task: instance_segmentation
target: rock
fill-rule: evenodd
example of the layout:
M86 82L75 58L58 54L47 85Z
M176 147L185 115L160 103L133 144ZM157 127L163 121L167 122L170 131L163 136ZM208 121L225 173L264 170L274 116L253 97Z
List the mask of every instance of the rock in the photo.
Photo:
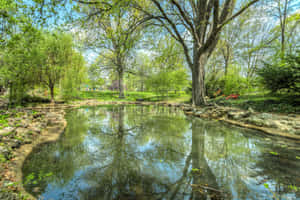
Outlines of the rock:
M204 113L201 111L196 111L194 114L194 115L199 116Z
M295 114L288 114L289 117L296 118L298 116Z
M54 119L50 119L47 121L47 125L49 126L53 126L60 125L62 120L58 118Z
M195 109L191 107L185 107L184 106L183 111L188 112L193 111Z
M0 130L0 138L2 136L6 136L13 132L14 132L14 128L12 127L6 127Z
M249 117L246 121L249 123L259 126L263 126L264 125L264 121L261 119L255 116L250 116L252 117Z
M10 155L10 151L6 148L2 146L0 146L0 154L5 155L3 156L7 159L9 159Z
M16 134L19 136L26 135L28 131L28 129L20 127L16 129Z
M285 121L287 125L288 123L288 125L293 127L296 126L296 123L293 121ZM282 121L281 122L282 124Z
M40 188L38 187L34 187L33 190L34 193L38 193L40 190Z
M263 119L273 119L273 115L268 113L263 113L259 116Z
M15 194L11 192L9 192L5 190L6 191L0 191L0 199L11 200L15 200L19 199L17 194Z
M42 117L42 114L40 113L35 113L37 114L33 114L33 117L34 119Z
M28 119L23 119L22 121L21 119L20 125L21 127L26 128L28 127L29 123L30 123Z
M249 106L248 111L250 114L254 114L256 112L250 107Z
M12 140L10 144L11 148L19 148L21 146L22 142L18 140Z
M233 119L238 120L242 118L245 118L250 116L250 113L249 112L239 111L238 112L234 111L230 111L229 113L228 111L228 117Z

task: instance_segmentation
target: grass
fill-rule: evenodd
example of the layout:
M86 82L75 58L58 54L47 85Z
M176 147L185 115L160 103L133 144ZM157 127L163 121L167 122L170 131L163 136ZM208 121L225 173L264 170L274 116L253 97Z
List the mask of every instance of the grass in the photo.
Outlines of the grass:
M251 94L247 95L243 95L241 96L237 99L230 99L226 100L225 97L218 97L215 99L210 100L210 102L212 102L216 103L220 105L238 107L244 109L249 109L249 106L250 107L255 110L261 112L265 112L288 113L300 113L300 97L299 95L295 95L277 94L276 95L270 94L265 95L263 94Z
M169 95L158 95L154 93L150 92L127 92L126 91L124 100L119 98L119 94L118 92L110 91L84 91L83 93L82 91L80 97L84 99L96 99L102 101L140 101L138 100L154 102L159 101L183 102L189 99L189 95L188 95L183 92L176 92L178 93L171 92L167 94Z

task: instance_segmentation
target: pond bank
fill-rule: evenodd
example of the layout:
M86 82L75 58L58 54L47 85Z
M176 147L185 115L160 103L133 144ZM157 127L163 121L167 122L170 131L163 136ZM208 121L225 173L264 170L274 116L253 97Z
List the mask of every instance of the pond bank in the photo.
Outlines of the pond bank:
M197 107L187 106L183 108L185 114L190 115L197 117L204 118L214 119L242 127L256 130L261 131L267 134L286 138L296 140L300 142L300 116L295 114L283 115L271 113L261 113L253 111L252 109L244 110L232 107L225 107L214 105L201 108Z
M24 108L10 111L6 111L8 126L0 130L0 155L4 156L3 161L0 162L0 199L23 199L24 195L31 199L35 199L25 192L22 185L22 168L23 162L36 145L43 143L56 141L64 130L67 122L64 117L64 109L77 108L87 106L116 105L157 105L181 108L185 114L197 117L214 119L247 128L254 129L273 135L295 140L300 142L300 120L299 115L284 115L254 112L252 109L245 110L229 107L223 107L214 105L203 107L197 107L187 104L164 102L103 102L94 100L72 102L71 104L41 104L37 106Z
M12 200L25 199L35 199L30 194L26 193L22 185L22 166L25 159L38 144L49 142L56 141L64 130L66 126L66 121L64 118L64 110L59 111L51 109L38 110L26 109L17 109L15 110L9 110L1 114L7 116L6 120L7 122L6 127L0 130L0 171L0 199Z

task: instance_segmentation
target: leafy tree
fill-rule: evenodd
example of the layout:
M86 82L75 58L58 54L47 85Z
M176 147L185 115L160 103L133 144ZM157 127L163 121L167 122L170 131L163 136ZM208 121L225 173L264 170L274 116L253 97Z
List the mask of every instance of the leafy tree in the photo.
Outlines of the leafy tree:
M70 100L79 97L80 93L79 94L81 84L86 80L86 70L84 57L79 53L73 50L72 56L69 65L65 70L63 73L63 78L61 82L62 96L65 100Z
M86 6L87 10L86 14L88 18L88 23L83 23L87 31L87 44L100 52L96 65L102 70L106 70L116 74L118 79L119 98L124 98L124 74L130 71L129 61L135 47L137 47L138 42L142 36L142 29L145 25L141 26L147 21L140 13L128 8L126 2L119 2L117 6L113 7L113 2L109 1L102 2L95 2L95 4L90 4ZM80 1L83 5L87 2Z
M137 0L137 8L143 11L147 15L153 18L159 26L163 26L170 35L176 39L182 47L189 67L192 73L192 86L193 90L192 95L193 104L198 105L205 104L205 85L204 81L205 77L205 66L208 60L215 48L220 37L220 33L226 24L241 14L259 0L254 0L248 1L239 9L236 8L237 2L233 0L213 0L198 0L194 1L178 0L163 0L161 1L157 0L139 1Z
M271 10L272 15L279 19L280 38L280 42L281 54L284 55L285 53L287 38L287 30L289 22L288 17L289 19L289 15L299 8L299 2L296 0L269 0L270 5L269 6L269 7Z
M9 100L11 104L20 104L24 96L26 91L33 85L37 82L38 76L37 72L35 67L39 61L40 51L38 47L40 35L40 32L31 26L26 25L21 28L20 33L12 35L12 37L8 40L4 50L3 61L2 59L3 64L0 68L1 73L0 77L6 85L8 85L10 93Z
M69 67L72 60L73 50L73 44L71 36L65 34L57 33L51 34L53 33L47 33L43 35L43 39L40 42L41 53L40 62L41 81L45 86L49 88L51 97L51 101L54 102L54 89L57 84L59 84L64 74L68 70L65 70Z

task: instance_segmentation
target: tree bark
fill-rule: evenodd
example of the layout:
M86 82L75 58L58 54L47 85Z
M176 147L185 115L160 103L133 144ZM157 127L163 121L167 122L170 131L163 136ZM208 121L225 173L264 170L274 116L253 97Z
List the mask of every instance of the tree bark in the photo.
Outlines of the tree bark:
M209 56L205 53L201 53L197 52L194 55L194 62L192 68L192 101L193 105L197 106L204 105L206 104L205 97L205 67L208 57Z
M124 72L122 69L118 71L118 78L119 78L118 82L119 88L119 98L125 98L124 91Z

